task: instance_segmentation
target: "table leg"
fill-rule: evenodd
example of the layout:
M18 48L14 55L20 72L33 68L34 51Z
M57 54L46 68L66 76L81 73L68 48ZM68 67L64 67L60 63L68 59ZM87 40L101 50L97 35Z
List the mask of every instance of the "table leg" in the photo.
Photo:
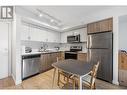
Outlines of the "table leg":
M78 77L80 78L79 81L80 90L82 90L82 77Z
M52 89L54 85L55 74L56 72L56 68L54 68L53 78L52 85Z

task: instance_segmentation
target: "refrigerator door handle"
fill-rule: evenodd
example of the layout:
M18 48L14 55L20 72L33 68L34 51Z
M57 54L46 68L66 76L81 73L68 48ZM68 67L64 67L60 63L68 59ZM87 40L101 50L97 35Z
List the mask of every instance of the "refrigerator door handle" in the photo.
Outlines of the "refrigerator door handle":
M90 48L91 46L91 38L90 34L87 38L87 48Z
M92 38L90 34L89 39L89 48L93 47L92 46Z
M89 45L89 35L87 38L87 46L85 47L89 48L88 43Z
M89 49L87 54L88 56L87 57L87 61L91 61L91 50Z

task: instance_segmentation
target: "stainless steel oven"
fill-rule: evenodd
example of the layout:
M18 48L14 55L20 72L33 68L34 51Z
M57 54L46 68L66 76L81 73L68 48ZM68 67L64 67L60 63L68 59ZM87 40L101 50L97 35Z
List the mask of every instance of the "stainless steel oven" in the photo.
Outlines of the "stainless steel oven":
M70 49L70 51L66 51L65 54L65 59L77 59L77 53L78 51L82 51L82 46L71 46Z
M69 51L65 52L65 59L77 59L77 53L75 52L67 52Z
M37 55L28 55L22 56L22 79L25 79L29 77L39 73L39 68L40 58L40 54L35 54Z

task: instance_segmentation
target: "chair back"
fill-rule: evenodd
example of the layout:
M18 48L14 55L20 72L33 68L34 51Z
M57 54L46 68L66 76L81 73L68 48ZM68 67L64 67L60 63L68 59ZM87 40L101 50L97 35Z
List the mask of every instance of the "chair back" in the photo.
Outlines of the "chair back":
M91 73L91 87L93 87L93 85L94 85L97 73L100 62L98 60L97 64L94 65L92 70Z

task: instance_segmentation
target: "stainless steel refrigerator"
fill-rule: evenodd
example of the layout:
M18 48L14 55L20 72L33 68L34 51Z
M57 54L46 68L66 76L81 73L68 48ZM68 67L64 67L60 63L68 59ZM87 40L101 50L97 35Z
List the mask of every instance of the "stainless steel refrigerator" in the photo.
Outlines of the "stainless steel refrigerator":
M100 61L99 69L98 70L97 74L97 78L110 82L112 82L113 70L113 36L112 32L104 32L104 33L88 34L88 40L87 44L88 52L88 60L90 63L91 64L96 64L98 60L99 61Z

